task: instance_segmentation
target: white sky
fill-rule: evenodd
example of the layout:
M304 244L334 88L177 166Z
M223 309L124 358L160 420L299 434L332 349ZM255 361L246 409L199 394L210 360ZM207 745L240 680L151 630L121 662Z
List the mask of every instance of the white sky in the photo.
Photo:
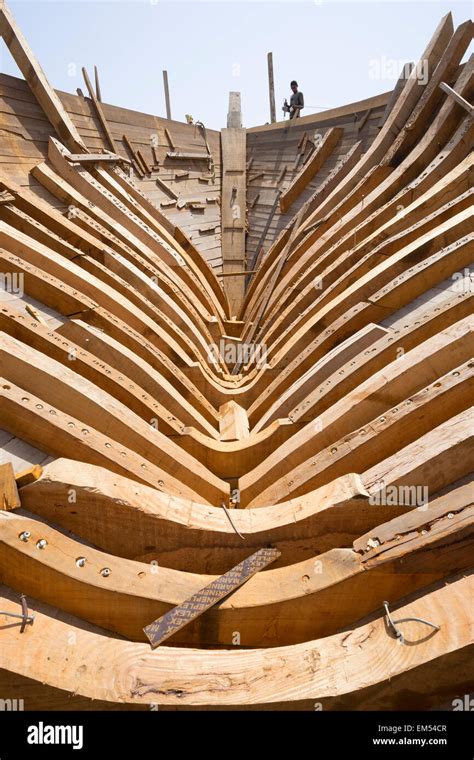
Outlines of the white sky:
M229 2L223 0L186 2L179 0L94 0L10 0L10 8L52 85L57 89L74 92L78 86L85 90L80 68L85 64L91 76L95 63L99 68L103 100L112 104L165 116L161 70L168 69L173 118L183 121L187 112L216 130L226 125L228 91L241 91L244 126L250 127L267 122L269 118L266 53L271 50L274 58L277 118L281 119L281 104L290 95L289 82L294 78L298 80L307 104L304 114L341 105L387 91L393 87L403 62L419 58L442 16L452 10L455 27L470 17L473 3L454 0L450 2L427 0L415 2L314 0L299 2L276 0ZM0 70L15 76L18 72L4 44L0 42Z

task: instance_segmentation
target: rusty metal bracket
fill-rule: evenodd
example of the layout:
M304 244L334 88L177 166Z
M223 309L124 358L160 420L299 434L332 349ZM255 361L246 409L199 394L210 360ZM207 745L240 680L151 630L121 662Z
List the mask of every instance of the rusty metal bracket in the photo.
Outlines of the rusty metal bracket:
M34 621L35 617L34 613L29 614L26 598L24 594L20 594L20 599L22 610L22 614L13 613L6 611L0 610L0 614L10 617L21 619L22 621L20 629L20 633L23 633L27 624L32 625Z

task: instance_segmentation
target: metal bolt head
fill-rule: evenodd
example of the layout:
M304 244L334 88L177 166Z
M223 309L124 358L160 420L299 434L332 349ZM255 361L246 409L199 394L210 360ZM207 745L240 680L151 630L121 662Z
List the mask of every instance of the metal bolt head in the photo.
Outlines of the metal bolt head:
M47 540L45 539L41 539L36 543L36 547L41 550L46 548L47 544Z
M111 573L111 572L110 568L106 568L108 567L101 569L100 574L104 577L108 577Z
M447 517L449 518L447 519L451 519L455 516L454 515L451 511L450 513L448 513Z
M21 541L26 542L28 541L31 536L31 533L28 531L24 531L18 535Z
M86 562L86 558L84 557L78 557L76 560L76 565L81 568L85 566Z

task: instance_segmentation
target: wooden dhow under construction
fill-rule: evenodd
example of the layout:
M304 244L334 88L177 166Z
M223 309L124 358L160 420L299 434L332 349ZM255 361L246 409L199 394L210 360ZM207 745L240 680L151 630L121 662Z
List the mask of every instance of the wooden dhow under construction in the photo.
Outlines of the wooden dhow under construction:
M0 3L0 32L25 79L0 74L0 206L1 308L0 699L24 698L25 709L304 709L441 708L474 688L473 623L472 352L473 59L464 60L473 33L470 20L455 28L450 14L441 20L417 65L406 68L393 92L311 116L249 129L241 128L237 95L222 132L107 105L84 71L88 95L54 92L4 2Z

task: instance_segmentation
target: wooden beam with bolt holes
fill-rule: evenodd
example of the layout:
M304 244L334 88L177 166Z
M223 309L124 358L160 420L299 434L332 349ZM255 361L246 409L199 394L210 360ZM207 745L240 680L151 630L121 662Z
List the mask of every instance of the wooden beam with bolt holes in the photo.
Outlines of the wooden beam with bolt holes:
M18 27L13 16L5 2L0 2L0 32L14 60L24 77L33 94L60 138L72 152L87 152L87 148L74 124L64 108L58 96L49 83L40 65L36 59L24 36Z
M107 153L75 154L70 154L65 157L71 163L79 163L83 164L94 163L115 163L120 162L128 164L131 164L131 160L114 153Z
M9 462L0 465L0 510L12 510L20 507L21 503L15 478L12 464Z
M262 548L202 589L143 629L151 644L152 648L156 648L160 644L245 583L251 577L281 556L281 552L274 548Z

